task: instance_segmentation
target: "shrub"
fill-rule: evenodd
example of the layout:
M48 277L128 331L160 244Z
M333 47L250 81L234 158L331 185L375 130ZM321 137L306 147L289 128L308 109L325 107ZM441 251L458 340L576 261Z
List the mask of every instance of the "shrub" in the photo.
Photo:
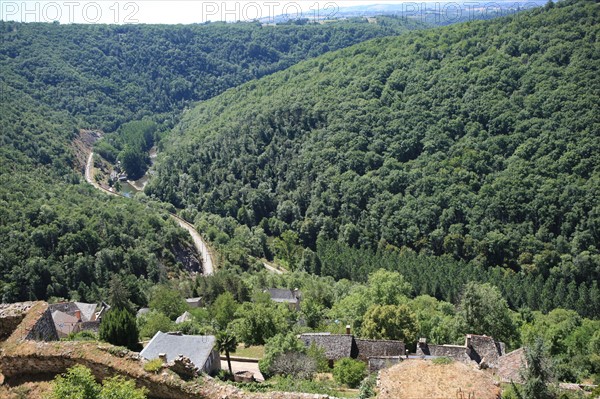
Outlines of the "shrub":
M135 387L135 382L132 380L128 380L120 376L116 376L104 380L102 386L98 399L146 399L146 390L143 388L139 389Z
M361 382L359 389L359 399L367 399L375 397L376 378L376 374L372 374Z
M317 363L315 359L303 353L295 352L286 352L276 356L271 364L270 371L274 374L289 376L302 379L312 379L317 369Z
M447 357L437 357L439 358L434 358L432 361L433 364L440 365L445 365L450 364L454 361L451 358Z
M95 333L91 331L79 331L81 332L74 333L70 333L65 339L65 340L70 341L97 341L99 336Z
M305 353L306 349L303 343L299 341L293 332L286 335L282 334L276 335L267 341L265 348L265 354L259 363L259 368L264 377L268 378L274 375L275 373L272 369L272 364L279 355L287 353Z
M334 365L333 374L336 381L341 384L345 384L351 388L357 388L366 375L366 363L348 358L341 359Z
M100 325L99 334L100 339L115 345L125 346L132 350L138 350L138 330L135 317L132 312L124 308L111 308L103 318Z
M56 377L53 383L52 390L48 398L51 399L146 399L146 393L145 389L136 389L134 380L128 380L120 376L105 379L101 387L96 381L89 368L81 365L77 365L67 370L65 374Z
M67 370L65 374L57 376L54 380L50 399L97 399L100 392L100 388L96 382L94 377L89 369L81 365L77 365Z
M145 363L143 367L145 371L149 372L156 373L161 370L163 365L163 361L160 359L154 359Z

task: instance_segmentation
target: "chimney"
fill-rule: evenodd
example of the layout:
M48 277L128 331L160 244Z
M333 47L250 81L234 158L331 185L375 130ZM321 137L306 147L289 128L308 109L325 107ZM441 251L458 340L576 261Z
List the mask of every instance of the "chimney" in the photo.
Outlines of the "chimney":
M77 318L80 323L82 321L81 316L81 312L80 310L76 310L74 314L75 318Z
M167 363L167 357L166 353L160 353L159 352L158 357L163 363Z
M351 334L351 327L348 323L348 325L346 325L346 334L349 335Z
M465 347L471 347L471 342L472 336L473 335L470 334L466 335L465 343Z

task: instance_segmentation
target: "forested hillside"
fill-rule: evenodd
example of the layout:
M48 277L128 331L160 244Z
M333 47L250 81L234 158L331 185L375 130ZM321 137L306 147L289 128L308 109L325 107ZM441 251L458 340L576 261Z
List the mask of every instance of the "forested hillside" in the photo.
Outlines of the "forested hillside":
M600 7L592 1L565 1L506 18L467 23L370 41L302 63L287 70L231 90L189 111L172 133L148 192L187 210L192 218L195 210L235 218L242 224L261 227L268 235L279 236L287 230L294 232L281 240L316 250L318 237L365 250L374 249L416 251L428 255L447 255L483 268L503 267L520 277L562 280L563 285L585 286L585 296L600 277L600 117L600 55L598 48L600 28ZM340 277L349 276L336 270L326 273Z
M3 38L0 48L0 66L3 71L3 85L16 88L55 108L67 111L86 127L114 131L124 122L150 115L165 114L181 109L191 101L204 100L246 81L284 69L299 61L376 37L397 34L420 25L414 22L391 18L382 18L379 24L368 24L365 18L325 25L301 25L262 26L256 23L185 25L81 25L29 24L0 22L0 32Z
M146 286L183 270L180 257L189 255L189 239L185 232L166 219L166 213L150 201L145 205L109 198L79 184L81 171L75 170L73 141L81 128L100 129L125 135L112 141L127 144L137 138L136 132L149 130L154 137L174 124L180 112L190 101L205 99L243 82L288 67L298 61L374 37L399 33L419 25L384 17L379 24L370 24L363 20L346 21L325 26L319 25L264 27L251 23L180 26L125 26L0 23L0 178L0 298L4 301L43 299L53 296L92 301L103 300L110 275L119 271L127 282L135 303L145 303L142 293ZM133 120L128 129L122 127Z

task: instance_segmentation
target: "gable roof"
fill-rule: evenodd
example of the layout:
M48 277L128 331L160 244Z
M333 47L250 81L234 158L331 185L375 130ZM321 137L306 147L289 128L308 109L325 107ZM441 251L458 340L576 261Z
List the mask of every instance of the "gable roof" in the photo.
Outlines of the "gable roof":
M75 304L81 312L81 315L82 321L91 321L95 320L95 315L97 306L96 304L92 304L80 302L75 302Z
M88 303L78 302L62 302L48 305L51 312L58 311L65 313L72 316L75 316L76 312L79 311L81 316L81 321L91 321L95 320L95 316L97 305Z
M61 334L67 335L74 331L75 327L79 322L79 319L67 313L57 310L56 310L51 313L57 332Z
M298 296L299 291L294 291L287 289L272 288L267 290L272 300L276 302L285 302L294 303L298 302Z
M325 357L330 360L337 360L346 357L356 357L357 353L356 345L352 335L343 334L317 333L300 334L300 338L306 346L310 346L313 343L324 350Z
M157 359L163 352L167 357L167 361L170 361L181 355L189 358L198 369L202 369L210 355L216 343L216 338L213 336L186 335L164 333L159 331L142 351L140 355L148 360Z

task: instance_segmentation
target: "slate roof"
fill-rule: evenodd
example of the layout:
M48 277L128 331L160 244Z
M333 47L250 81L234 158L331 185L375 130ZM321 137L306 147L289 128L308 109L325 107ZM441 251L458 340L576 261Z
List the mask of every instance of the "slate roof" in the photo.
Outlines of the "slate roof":
M329 360L336 360L347 357L356 358L358 351L353 335L342 334L318 333L306 333L299 336L306 346L310 346L314 342L319 347L323 348L325 352L325 357Z
M270 295L271 299L276 302L298 303L299 298L299 291L294 291L287 289L272 288L267 290Z
M200 302L201 304L202 297L196 297L192 298L186 298L186 303L191 306L199 306Z
M159 331L142 351L140 355L148 360L157 359L163 352L167 357L167 361L171 361L178 356L182 355L189 358L198 369L202 369L214 348L216 343L216 338L213 336L186 335L164 333Z
M188 321L191 321L193 318L192 314L187 311L186 311L176 319L175 323L178 324Z
M64 312L55 309L52 313L52 318L54 322L57 333L61 334L66 336L67 335L74 331L75 327L79 321L76 317Z
M91 321L95 320L95 317L97 306L96 304L92 304L80 302L61 302L63 303L50 304L49 308L52 312L59 311L75 317L77 311L81 312L81 320L85 322L86 321Z
M91 321L95 320L95 315L97 307L97 305L96 304L92 304L79 302L75 302L75 304L79 309L81 311L81 315L82 321Z
M150 308L141 308L137 311L136 316L139 317L142 315L147 314L150 312Z

